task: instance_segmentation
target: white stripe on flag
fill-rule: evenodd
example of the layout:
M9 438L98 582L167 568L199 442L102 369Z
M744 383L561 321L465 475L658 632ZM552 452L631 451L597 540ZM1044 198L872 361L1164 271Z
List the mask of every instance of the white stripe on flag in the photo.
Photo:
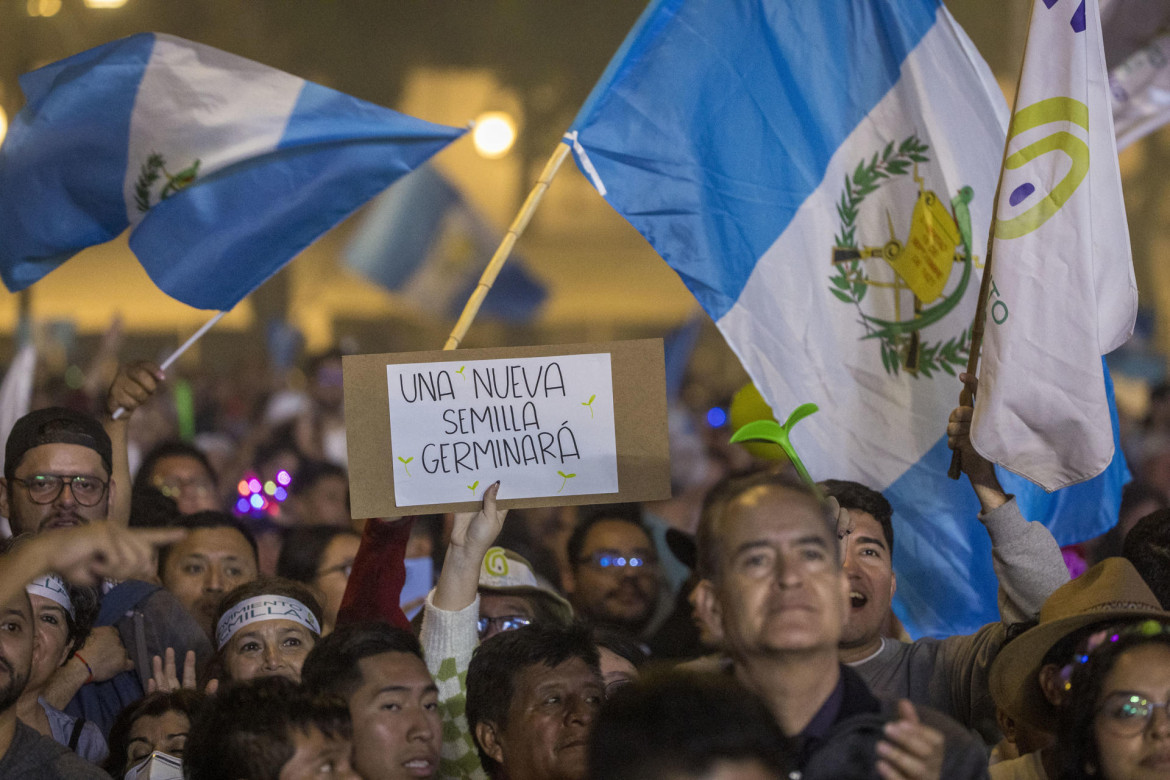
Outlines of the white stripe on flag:
M233 163L259 156L277 147L305 80L220 50L157 33L153 49L138 91L131 119L128 162L123 190L128 218L133 226L145 215L139 204L139 187L154 175L148 187L150 206L182 184L182 174L198 161L197 177L202 178ZM151 166L151 155L160 155L161 165Z

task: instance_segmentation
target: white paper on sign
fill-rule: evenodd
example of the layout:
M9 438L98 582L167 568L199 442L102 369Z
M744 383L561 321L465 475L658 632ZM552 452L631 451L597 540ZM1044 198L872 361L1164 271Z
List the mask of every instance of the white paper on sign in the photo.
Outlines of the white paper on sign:
M402 507L479 500L488 484L501 480L500 499L618 493L617 463L611 362L609 353L543 357L387 365L387 374L396 506Z

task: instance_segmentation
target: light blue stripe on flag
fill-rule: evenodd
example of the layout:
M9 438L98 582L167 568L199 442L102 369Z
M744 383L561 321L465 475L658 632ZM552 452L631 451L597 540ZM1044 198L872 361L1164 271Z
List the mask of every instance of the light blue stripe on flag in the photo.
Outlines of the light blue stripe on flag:
M153 35L138 35L77 54L19 77L27 104L14 118L0 153L0 232L0 273L9 290L24 289L83 248L113 239L129 225L121 191L127 163L127 147L109 141L127 138L134 99L153 45ZM104 96L95 102L95 93Z
M933 0L892 0L883 3L817 2L717 4L666 0L650 4L572 125L604 185L620 177L621 187L608 191L607 200L637 228L677 272L714 320L734 306L759 258L789 224L797 210L821 182L834 152L899 78L902 62L934 23L938 4ZM703 223L700 230L687 229L686 217ZM708 18L715 12L726 16L716 25Z
M953 524L944 520L950 517L975 517L980 508L966 478L955 481L939 477L948 470L952 455L944 435L923 458L883 492L894 508L895 539L893 561L899 578L894 610L912 635L971 633L986 624L1000 620L996 601L988 596L996 592L998 581L991 564L991 548L986 530L977 523ZM1117 522L1122 488L1131 478L1121 447L1119 423L1108 367L1104 368L1116 451L1113 463L1100 477L1050 493L1025 479L997 467L997 475L1006 493L1014 494L1023 517L1044 523L1061 545L1070 545L1102 534ZM964 578L947 578L944 588L939 573L964 572Z

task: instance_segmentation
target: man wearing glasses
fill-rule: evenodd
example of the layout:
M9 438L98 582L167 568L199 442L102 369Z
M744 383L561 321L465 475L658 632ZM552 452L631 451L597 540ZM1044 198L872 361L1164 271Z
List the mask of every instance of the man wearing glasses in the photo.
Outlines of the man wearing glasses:
M567 543L570 568L565 572L563 584L577 615L593 624L616 628L634 635L642 635L654 616L662 588L662 579L652 540L644 526L632 517L615 514L600 513L584 520L574 531Z
M200 664L212 654L210 644L201 628L172 595L155 584L136 580L107 581L102 588L101 607L96 626L85 646L54 674L44 694L51 705L94 722L106 733L123 707L143 696L152 672L152 656L163 657L169 647L180 660L193 650ZM99 421L89 415L66 408L54 407L34 411L16 421L7 441L0 504L0 510L9 520L14 534L36 534L105 521L118 486L111 477L112 443Z
M4 473L4 489L0 494L0 512L9 518L14 535L82 525L106 518L110 499L116 487L110 479L112 456L111 442L98 422L87 415L64 408L49 408L35 411L20 419L15 425L6 445Z

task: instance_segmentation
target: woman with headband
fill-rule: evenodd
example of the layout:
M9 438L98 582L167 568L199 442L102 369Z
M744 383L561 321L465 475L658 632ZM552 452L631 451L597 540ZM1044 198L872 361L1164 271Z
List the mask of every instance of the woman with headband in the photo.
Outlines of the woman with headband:
M101 762L107 756L107 745L99 726L82 718L76 719L49 704L42 695L53 673L75 656L84 663L88 664L78 653L89 634L98 609L96 594L92 589L68 586L58 575L48 574L33 580L26 588L31 604L36 634L36 640L29 680L17 704L18 717L25 723L92 762Z
M217 612L215 641L219 665L226 680L243 681L266 676L282 676L299 683L304 659L321 636L322 612L319 603L307 587L291 580L273 577L260 579L237 587L224 597Z

